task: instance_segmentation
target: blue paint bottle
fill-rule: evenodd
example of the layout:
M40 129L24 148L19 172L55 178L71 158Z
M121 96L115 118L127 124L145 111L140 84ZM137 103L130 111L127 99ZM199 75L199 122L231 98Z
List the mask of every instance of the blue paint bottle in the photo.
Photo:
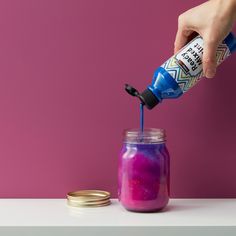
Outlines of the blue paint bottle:
M203 76L202 56L203 56L204 45L202 37L198 35L184 47L178 52L159 67L155 72L152 81L151 85L148 86L147 89L140 93L135 89L127 84L126 87L126 91L131 95L139 97L141 103L149 109L153 108L164 99L169 99L178 98L192 87L198 83ZM236 39L234 35L230 33L219 46L217 50L216 55L217 65L220 64L236 50Z

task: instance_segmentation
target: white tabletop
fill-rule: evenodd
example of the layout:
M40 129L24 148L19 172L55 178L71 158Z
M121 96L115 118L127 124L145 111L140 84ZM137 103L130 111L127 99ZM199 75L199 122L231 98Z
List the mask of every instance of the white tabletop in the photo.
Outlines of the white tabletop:
M106 226L123 227L127 226L140 227L144 227L148 226L157 228L164 227L194 227L198 226L203 227L208 226L213 227L217 227L221 226L225 228L229 227L234 230L236 230L236 199L172 199L165 211L156 213L137 213L126 211L119 203L116 199L112 199L112 204L106 207L92 208L76 208L67 206L65 199L0 199L0 228L3 226L21 226L28 227L32 226L57 227L77 227L77 228L89 226L100 226L108 227ZM236 235L236 231L234 231L234 235Z

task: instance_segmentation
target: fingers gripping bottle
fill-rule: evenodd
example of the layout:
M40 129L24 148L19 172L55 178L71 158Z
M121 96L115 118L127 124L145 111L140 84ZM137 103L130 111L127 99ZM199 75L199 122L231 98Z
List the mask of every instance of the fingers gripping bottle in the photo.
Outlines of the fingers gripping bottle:
M203 38L199 35L198 35L177 53L169 59L156 70L153 77L152 84L147 87L147 89L140 93L135 89L129 85L126 85L126 91L133 96L137 96L141 101L148 109L152 109L154 107L164 99L175 98L179 97L200 81L203 76L203 69L202 60L204 47ZM231 33L230 33L219 46L217 50L216 55L217 65L220 64L236 50L236 40L235 36Z

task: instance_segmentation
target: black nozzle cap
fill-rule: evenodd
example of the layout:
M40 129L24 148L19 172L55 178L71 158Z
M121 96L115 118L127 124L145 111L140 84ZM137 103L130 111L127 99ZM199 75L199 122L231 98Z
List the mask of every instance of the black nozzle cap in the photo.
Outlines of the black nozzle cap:
M149 109L151 109L155 107L159 102L159 101L156 96L155 96L151 90L147 89L143 91L139 96L140 99L145 106Z
M132 96L134 96L138 97L139 95L139 93L137 89L136 89L130 85L129 84L125 84L125 88L126 92Z

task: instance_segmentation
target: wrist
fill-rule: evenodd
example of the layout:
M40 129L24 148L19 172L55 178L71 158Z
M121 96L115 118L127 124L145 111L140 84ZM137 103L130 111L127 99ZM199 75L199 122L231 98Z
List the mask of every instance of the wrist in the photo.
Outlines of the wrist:
M215 1L217 4L219 8L220 9L226 13L231 19L231 21L235 22L236 20L236 0L209 0L211 1Z
M227 12L228 16L230 16L235 22L236 20L236 0L208 0L214 2L219 6L217 7L223 11Z

